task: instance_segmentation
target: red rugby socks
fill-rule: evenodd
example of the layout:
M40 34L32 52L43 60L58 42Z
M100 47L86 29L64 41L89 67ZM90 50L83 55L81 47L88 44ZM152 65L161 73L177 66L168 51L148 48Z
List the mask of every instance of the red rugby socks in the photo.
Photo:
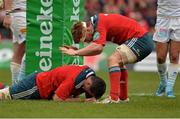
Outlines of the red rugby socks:
M128 97L128 72L126 68L125 69L121 69L121 73L120 82L120 92L119 99L122 100L126 100Z
M113 66L115 67L111 67L109 68L110 80L110 93L111 99L116 100L120 99L119 98L120 91L120 87L119 83L120 85L120 80L119 80L121 76L120 67L118 66Z

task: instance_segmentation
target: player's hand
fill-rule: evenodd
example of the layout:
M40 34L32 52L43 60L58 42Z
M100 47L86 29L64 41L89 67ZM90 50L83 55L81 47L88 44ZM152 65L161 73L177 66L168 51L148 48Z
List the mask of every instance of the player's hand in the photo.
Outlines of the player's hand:
M79 49L73 46L63 45L63 47L70 49L78 50Z
M95 102L98 101L93 97L94 98L89 98L85 99L85 102L92 102L90 103Z
M73 49L65 47L59 47L59 49L62 53L73 56L77 55L77 51Z
M5 16L3 22L3 26L7 28L10 28L11 22L11 16L7 15L9 16Z
M70 47L72 46L64 45L62 46L68 49L72 48Z

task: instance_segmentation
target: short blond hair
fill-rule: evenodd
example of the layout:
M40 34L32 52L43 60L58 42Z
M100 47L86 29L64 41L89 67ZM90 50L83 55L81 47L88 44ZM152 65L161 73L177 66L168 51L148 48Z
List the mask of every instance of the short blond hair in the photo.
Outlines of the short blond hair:
M73 38L73 39L75 43L79 43L81 40L81 38L83 38L85 34L86 30L86 29L83 25L81 21L76 22L73 26L72 25L71 31Z

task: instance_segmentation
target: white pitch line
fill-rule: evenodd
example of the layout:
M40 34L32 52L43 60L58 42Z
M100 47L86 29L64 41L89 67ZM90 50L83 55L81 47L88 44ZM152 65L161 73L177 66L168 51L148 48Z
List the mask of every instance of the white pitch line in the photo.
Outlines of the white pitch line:
M130 96L155 96L155 93L129 93ZM174 93L174 95L180 95L180 93Z

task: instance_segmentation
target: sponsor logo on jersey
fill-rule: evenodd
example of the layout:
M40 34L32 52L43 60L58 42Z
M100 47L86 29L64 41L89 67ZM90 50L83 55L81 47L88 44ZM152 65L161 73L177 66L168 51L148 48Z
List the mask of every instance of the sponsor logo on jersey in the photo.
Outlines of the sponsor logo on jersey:
M93 37L93 41L98 40L100 36L100 33L99 32L95 32Z

